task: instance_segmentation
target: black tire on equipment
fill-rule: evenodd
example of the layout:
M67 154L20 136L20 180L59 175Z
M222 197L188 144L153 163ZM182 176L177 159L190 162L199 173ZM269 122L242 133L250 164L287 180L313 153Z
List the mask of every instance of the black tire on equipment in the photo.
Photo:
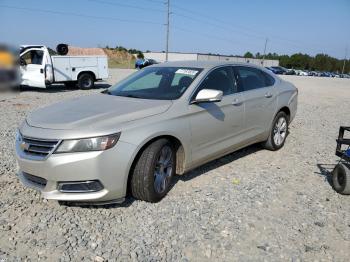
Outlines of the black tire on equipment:
M350 194L350 167L342 163L338 163L340 164L337 164L332 172L332 177L333 187L335 191L341 194L348 195Z
M175 173L176 167L175 155L173 146L168 139L160 139L153 142L146 147L135 161L134 167L131 173L130 186L130 190L133 197L137 199L149 202L158 202L166 195L170 188L170 182L165 190L161 195L157 193L154 188L154 173L157 161L160 154L161 149L166 145L170 147L172 151L172 172L170 180L172 179Z
M81 73L83 74L79 75L78 82L78 87L81 89L86 90L90 89L94 87L94 78L91 74L87 73Z
M57 53L60 55L67 55L68 51L69 51L68 46L67 44L58 44L56 48Z
M289 124L289 119L286 113L282 111L280 111L275 117L272 123L272 125L270 133L268 139L264 142L262 144L263 147L268 150L275 151L279 150L280 149L284 146L288 132ZM282 144L278 146L279 145L276 145L273 138L274 133L274 128L276 124L276 122L282 117L284 117L286 120L287 126L286 133L287 133L285 138Z

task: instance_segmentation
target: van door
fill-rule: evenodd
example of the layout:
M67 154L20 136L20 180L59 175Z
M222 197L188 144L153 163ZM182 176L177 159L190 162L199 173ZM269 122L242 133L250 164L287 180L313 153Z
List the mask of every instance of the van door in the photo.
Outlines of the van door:
M45 53L43 49L37 48L31 48L33 49L26 50L20 57L21 64L20 68L22 81L20 85L24 85L41 88L46 88L45 81L45 61L44 57Z

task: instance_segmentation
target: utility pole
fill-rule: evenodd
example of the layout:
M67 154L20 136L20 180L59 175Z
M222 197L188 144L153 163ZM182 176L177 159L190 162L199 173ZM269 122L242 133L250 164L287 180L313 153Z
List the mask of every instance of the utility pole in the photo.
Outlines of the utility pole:
M166 4L167 6L167 19L166 28L167 26L166 33L166 61L168 61L168 57L169 45L169 34L170 18L170 0L167 0Z
M347 46L345 50L345 55L342 69L342 76L344 73L345 67L347 56Z
M266 53L266 49L268 40L268 38L266 38L265 43L264 49L262 62L262 66L264 66L264 62Z

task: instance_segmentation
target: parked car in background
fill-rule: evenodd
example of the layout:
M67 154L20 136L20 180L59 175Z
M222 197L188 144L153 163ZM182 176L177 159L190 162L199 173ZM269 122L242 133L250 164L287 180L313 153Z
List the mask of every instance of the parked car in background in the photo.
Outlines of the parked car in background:
M286 69L287 71L286 70L286 75L295 75L296 73L294 69Z
M307 76L310 74L305 70L299 70L298 75L303 76Z
M148 66L156 64L157 64L159 63L155 60L153 59L137 59L135 63L135 68L137 69L141 69Z
M272 66L271 69L275 71L272 71L276 74L283 74L283 75L287 74L288 70L286 68L279 66Z
M138 71L123 81L99 94L79 97L38 109L30 114L20 126L16 138L16 154L20 169L18 176L23 183L40 191L45 198L65 201L106 203L122 201L128 193L140 200L155 202L163 198L171 187L171 181L175 174L183 174L187 171L246 146L261 142L268 150L278 150L284 146L288 133L288 126L296 115L298 91L294 85L281 79L263 68L247 64L222 62L172 62L151 66Z

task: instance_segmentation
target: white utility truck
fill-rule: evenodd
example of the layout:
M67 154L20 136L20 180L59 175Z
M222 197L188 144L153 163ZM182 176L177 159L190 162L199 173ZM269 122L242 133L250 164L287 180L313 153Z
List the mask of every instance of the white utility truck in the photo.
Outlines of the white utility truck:
M50 55L55 51L49 50L46 46L40 45L28 45L20 47L20 60L21 82L21 86L30 86L40 88L45 88L51 84L62 83L69 87L73 87L77 86L82 89L89 89L94 87L94 82L108 78L108 69L107 56L78 56L56 55ZM64 53L68 53L68 48Z

